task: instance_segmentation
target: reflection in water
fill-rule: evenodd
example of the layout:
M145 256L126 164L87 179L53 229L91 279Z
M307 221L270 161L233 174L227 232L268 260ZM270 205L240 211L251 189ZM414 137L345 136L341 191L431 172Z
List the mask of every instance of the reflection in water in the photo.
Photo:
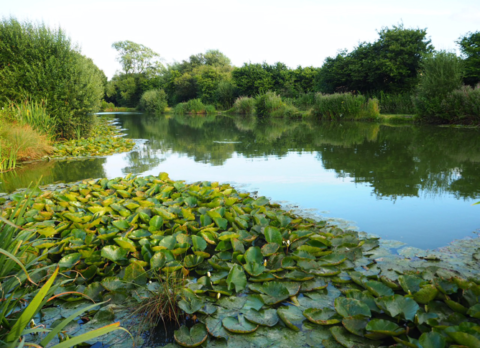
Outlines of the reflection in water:
M128 137L147 140L133 152L86 161L47 162L2 175L1 191L10 191L17 187L23 187L43 174L43 182L72 181L84 178L122 176L128 173L141 174L155 174L166 170L173 179L227 181L245 185L277 200L287 200L303 207L330 211L331 215L355 221L361 229L392 239L400 239L418 247L433 247L443 245L455 238L467 236L480 225L477 218L478 208L470 204L480 197L480 135L478 130L450 128L406 126L400 127L366 123L345 123L321 122L309 119L295 120L238 116L176 116L118 115L121 126L125 128Z

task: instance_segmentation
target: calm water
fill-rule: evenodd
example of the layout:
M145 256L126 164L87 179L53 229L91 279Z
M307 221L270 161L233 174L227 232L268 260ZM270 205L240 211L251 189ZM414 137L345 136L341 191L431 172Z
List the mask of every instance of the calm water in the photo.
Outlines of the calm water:
M172 179L192 181L207 180L233 183L245 190L255 191L276 201L285 201L304 209L316 209L318 214L326 218L343 218L359 229L389 239L399 240L418 248L436 248L447 244L455 239L474 236L473 232L480 228L480 206L472 206L480 197L480 134L479 130L435 127L389 126L366 123L323 123L315 121L298 121L235 116L180 117L174 116L118 115L117 119L129 138L147 139L130 153L84 161L50 162L27 167L0 177L0 191L10 191L18 187L23 187L43 174L43 182L72 181L88 178L123 176L128 173L147 175L167 171Z

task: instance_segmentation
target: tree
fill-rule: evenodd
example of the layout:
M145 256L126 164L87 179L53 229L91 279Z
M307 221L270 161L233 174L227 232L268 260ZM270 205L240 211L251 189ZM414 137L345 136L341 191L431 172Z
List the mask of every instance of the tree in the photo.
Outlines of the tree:
M464 61L465 74L464 77L464 83L469 85L474 86L480 82L480 31L473 33L468 33L463 37L462 37L456 42L460 47Z
M119 55L117 59L120 63L125 74L143 74L141 73L153 74L157 73L163 66L159 60L160 55L144 45L135 43L127 40L128 41L119 41L112 44L112 47L116 49Z
M423 56L434 51L430 41L426 37L426 29L405 29L403 25L390 28L384 28L378 32L380 38L373 43L360 43L352 52L342 51L334 58L328 57L325 61L316 79L316 89L321 92L328 93L348 91L359 91L363 93L377 93L381 91L389 93L400 93L412 91L417 82L417 74Z
M104 74L92 61L81 54L79 49L70 40L61 29L51 29L42 24L34 24L30 22L19 22L15 18L0 20L0 103L6 103L10 101L18 103L28 100L44 102L48 113L56 119L56 135L67 138L74 136L79 130L82 135L88 133L92 124L91 115L99 109L101 100L104 94Z

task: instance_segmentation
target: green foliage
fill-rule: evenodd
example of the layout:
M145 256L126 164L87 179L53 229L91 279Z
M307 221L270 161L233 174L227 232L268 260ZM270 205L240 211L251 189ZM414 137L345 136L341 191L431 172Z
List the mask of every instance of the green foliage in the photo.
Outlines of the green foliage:
M469 33L459 39L457 43L460 47L462 53L465 71L464 79L464 83L473 86L480 83L480 31L473 33Z
M412 96L410 93L395 94L391 94L385 93L382 91L373 97L378 99L379 107L383 114L415 114L415 109Z
M256 101L254 98L248 97L240 97L236 99L233 108L234 106L235 113L242 114L253 114L255 111L255 105Z
M441 105L442 111L441 113L445 119L453 120L455 122L464 123L468 122L478 125L480 122L480 86L473 88L469 86L463 86L463 87L448 94L442 102Z
M151 90L144 92L140 100L139 107L140 110L155 114L156 113L164 113L167 106L168 106L167 102L167 98L166 94L163 89L159 90Z
M276 92L267 91L266 93L258 95L255 99L255 107L256 111L259 116L265 116L273 113L283 108L285 104L282 100L281 96L276 94Z
M421 71L419 83L414 101L416 110L421 120L429 122L444 122L453 120L450 115L443 113L442 103L448 94L461 87L463 75L463 66L460 58L453 53L438 50L435 54L425 57L421 65Z
M91 122L91 114L97 111L104 93L104 74L95 66L91 60L83 56L61 29L51 30L43 24L34 24L30 22L20 22L15 19L3 19L0 23L0 78L2 82L0 86L0 102L5 104L10 101L20 104L26 100L35 101L39 103L45 102L46 112L56 119L55 133L62 137L73 137L76 128L81 128L83 133L89 133Z
M356 95L349 93L337 93L329 95L325 95L320 93L316 94L315 104L312 110L312 115L322 118L334 120L335 119L376 119L380 114L378 99L368 99L362 95Z
M230 81L220 81L218 84L216 91L216 100L219 105L223 108L226 109L231 108L235 100L236 92L236 88L232 82Z
M356 91L363 93L371 92L376 93L382 91L386 93L399 93L410 92L417 83L417 73L423 55L432 52L433 48L426 36L426 29L405 29L402 24L391 28L384 28L378 32L380 38L373 43L363 42L350 53L345 50L340 53L334 58L328 56L316 78L316 90L325 93Z
M55 117L51 117L47 112L46 107L44 102L40 103L35 101L31 102L26 101L18 104L10 104L5 113L10 116L10 120L18 123L21 125L29 125L36 131L42 134L47 135L50 140L56 137L55 131L57 122Z
M123 72L125 74L139 74L146 73L153 74L160 70L163 66L158 60L160 55L149 48L141 44L126 40L127 41L119 41L112 44L112 46L118 53L118 57L117 59L122 66Z

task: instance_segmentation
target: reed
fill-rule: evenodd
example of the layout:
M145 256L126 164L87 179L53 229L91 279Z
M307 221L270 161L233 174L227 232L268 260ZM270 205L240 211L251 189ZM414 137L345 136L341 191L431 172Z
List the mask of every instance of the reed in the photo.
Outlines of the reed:
M255 100L254 98L242 96L236 99L233 106L235 113L242 114L254 114L255 112Z
M312 115L322 118L331 120L338 119L377 119L380 115L380 110L377 98L369 99L362 95L356 95L349 93L338 93L326 95L326 94L317 93L314 106L312 110Z

